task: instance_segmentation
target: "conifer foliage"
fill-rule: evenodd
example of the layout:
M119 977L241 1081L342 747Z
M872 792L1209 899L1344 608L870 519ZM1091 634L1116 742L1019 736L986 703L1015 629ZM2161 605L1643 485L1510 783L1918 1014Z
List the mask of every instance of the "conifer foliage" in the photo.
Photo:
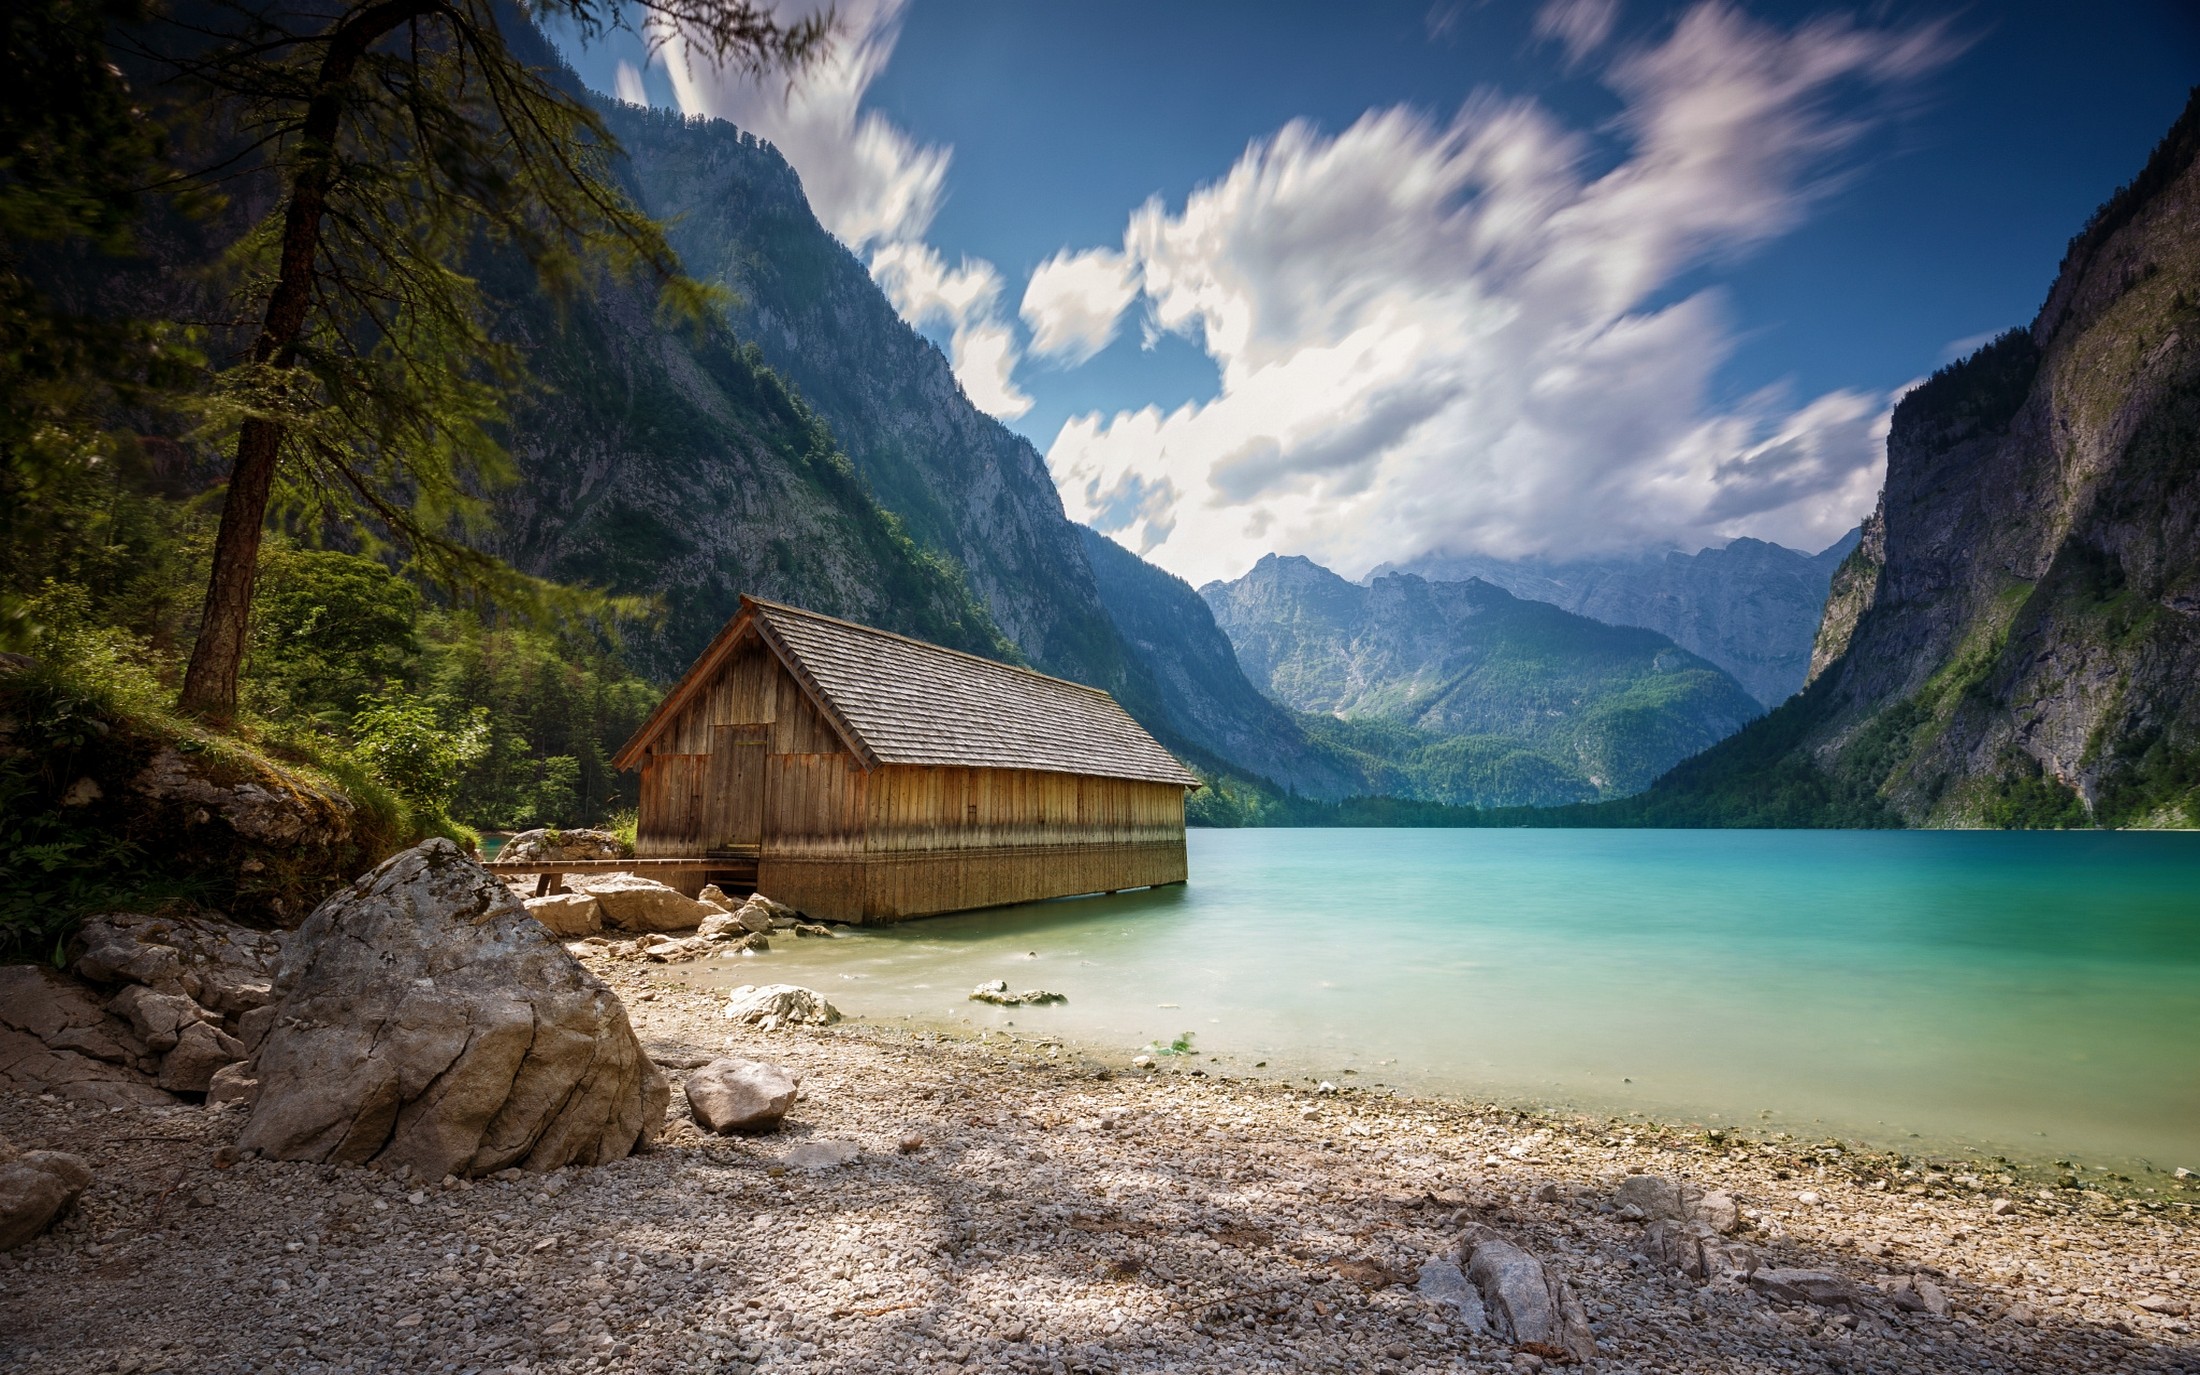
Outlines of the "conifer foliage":
M463 535L483 518L482 492L512 477L498 431L503 399L526 382L520 354L492 337L467 256L484 248L516 249L551 294L570 296L595 272L654 278L666 311L693 316L710 306L706 291L684 275L659 228L620 194L606 170L616 147L586 104L508 48L494 0L356 0L335 6L229 3L165 16L135 30L127 41L160 88L221 114L233 137L218 157L183 178L208 182L254 171L279 188L272 204L229 253L235 299L248 336L206 403L206 425L227 439L232 457L201 622L181 692L183 710L218 722L235 715L261 547L271 510L301 527L343 527L364 545L395 544L433 581L508 604L554 600L558 590L529 580L469 546ZM676 32L713 60L757 70L801 67L830 37L829 15L785 27L748 0L544 0L534 8L593 36L641 17L653 36Z

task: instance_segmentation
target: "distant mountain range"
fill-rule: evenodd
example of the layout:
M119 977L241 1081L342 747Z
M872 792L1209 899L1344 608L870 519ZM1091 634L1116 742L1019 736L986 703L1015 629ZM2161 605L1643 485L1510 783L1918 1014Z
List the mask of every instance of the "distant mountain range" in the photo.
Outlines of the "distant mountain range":
M2200 90L2136 179L2110 199L2073 241L2039 315L1908 393L1894 413L1885 486L1860 543L1837 572L1805 693L1740 735L1679 769L1633 807L1641 820L1750 824L2085 825L2200 827Z
M1693 554L1674 552L1628 558L1571 561L1503 560L1471 555L1429 555L1397 565L1381 564L1368 579L1399 570L1446 582L1476 577L1525 598L1546 602L1608 624L1651 628L1731 674L1768 710L1803 688L1809 673L1812 647L1834 573L1861 535L1854 530L1824 551L1812 555L1747 537Z
M1760 705L1727 673L1654 631L1612 626L1510 593L1485 581L1433 582L1410 574L1388 574L1357 585L1304 558L1269 555L1243 577L1199 589L1247 675L1273 699L1295 709L1314 738L1356 759L1379 792L1461 806L1550 805L1626 795L1760 715Z

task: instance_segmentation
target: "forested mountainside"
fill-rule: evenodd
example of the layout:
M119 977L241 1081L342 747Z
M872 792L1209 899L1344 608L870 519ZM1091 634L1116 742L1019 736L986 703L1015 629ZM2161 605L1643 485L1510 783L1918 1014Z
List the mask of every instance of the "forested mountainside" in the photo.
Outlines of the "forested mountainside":
M1765 721L1665 779L1645 803L1672 819L1854 821L1874 814L1915 825L2200 825L2200 489L2200 91L2141 172L2074 239L2038 316L1913 390L1896 408L1881 502L1838 574L1819 638L1816 675L1807 692Z
M1370 578L1392 571L1411 572L1434 581L1461 581L1474 576L1524 598L1546 602L1605 623L1650 628L1729 672L1768 710L1802 689L1809 675L1813 643L1833 575L1860 537L1855 531L1814 555L1757 539L1743 538L1693 554L1673 552L1636 558L1567 561L1498 559L1472 555L1432 555L1376 569Z
M1342 755L1310 739L1296 720L1249 682L1207 603L1184 581L1140 559L1102 534L1078 527L1100 592L1120 633L1144 662L1152 666L1163 701L1174 721L1189 722L1236 765L1266 779L1286 779L1303 796L1330 800L1369 791L1369 780Z
M817 223L795 172L775 150L728 124L603 101L601 110L626 154L624 171L641 208L671 225L671 240L694 276L732 289L732 327L816 409L881 502L900 516L918 542L956 558L995 620L1037 666L1067 677L1116 687L1133 671L1101 603L1078 538L1036 450L965 399L942 352L902 321L860 261Z
M1242 715L1243 702L1258 697L1232 666L1196 649L1129 634L1103 596L1078 528L1068 520L1043 461L1028 442L976 408L961 391L942 352L903 321L860 262L815 220L795 173L776 151L729 125L605 102L604 115L626 151L625 173L642 208L672 223L671 239L692 274L732 291L731 327L812 406L878 499L920 544L960 566L975 597L1026 660L1043 671L1108 688L1156 735L1203 766L1248 772L1310 795L1334 796L1350 772L1313 750L1296 731L1265 739L1280 724Z
M524 342L542 391L514 408L510 439L522 479L496 496L499 521L486 546L532 574L663 599L663 620L627 635L627 655L660 682L680 673L732 614L742 592L790 602L998 658L1015 654L952 562L922 549L874 499L830 432L791 388L720 326L680 332L658 324L649 290L610 282L595 294L554 308L516 272L489 279L502 308L501 334Z
M1200 590L1250 678L1278 702L1296 710L1316 738L1358 756L1376 791L1452 804L1488 807L1558 804L1627 795L1758 715L1758 705L1728 674L1653 631L1605 625L1482 582L1434 583L1412 575L1390 574L1362 587L1304 558L1268 556L1236 582L1212 582Z

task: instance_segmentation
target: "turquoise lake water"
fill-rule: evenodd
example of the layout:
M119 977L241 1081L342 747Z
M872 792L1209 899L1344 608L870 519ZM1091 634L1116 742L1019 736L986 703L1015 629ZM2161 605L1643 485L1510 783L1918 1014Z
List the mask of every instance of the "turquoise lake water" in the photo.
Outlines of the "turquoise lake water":
M789 981L821 988L851 1016L1005 1027L1126 1054L1190 1031L1201 1067L1802 1133L1917 1149L2002 1153L2025 1162L2064 1158L2097 1168L2200 1168L2200 834L1331 830L1192 831L1188 886L930 919L826 941L780 939L767 956L685 969L713 983ZM965 1000L970 987L995 978L1068 994L1062 1007L994 1009Z

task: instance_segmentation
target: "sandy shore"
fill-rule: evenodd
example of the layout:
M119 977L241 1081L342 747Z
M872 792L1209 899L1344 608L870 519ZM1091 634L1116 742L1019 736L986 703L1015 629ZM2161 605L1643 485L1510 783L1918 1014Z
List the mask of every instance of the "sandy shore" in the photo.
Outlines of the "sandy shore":
M228 1160L243 1112L180 1108L93 1112L38 1098L0 1102L0 1136L84 1155L99 1175L75 1216L49 1237L0 1258L0 1369L32 1371L783 1371L1512 1370L1533 1364L1420 1298L1414 1276L1473 1220L1492 1224L1563 1271L1584 1299L1599 1335L1597 1368L1618 1371L2200 1371L2200 1249L2190 1203L2051 1189L1787 1141L1747 1142L1456 1103L1196 1076L1178 1061L1138 1072L1037 1040L973 1039L863 1025L770 1033L730 1029L716 997L676 986L644 965L590 962L625 994L642 1038L671 1074L727 1051L775 1060L803 1077L803 1097L779 1134L727 1140L699 1135L675 1092L673 1125L654 1151L609 1167L450 1186L333 1167ZM1744 1290L1699 1287L1640 1258L1642 1228L1610 1211L1612 1186L1634 1172L1680 1177L1739 1197L1764 1264L1833 1270L1866 1292L1862 1313L1776 1306ZM1948 1317L1900 1311L1874 1296L1911 1274L1932 1278L1954 1305Z

